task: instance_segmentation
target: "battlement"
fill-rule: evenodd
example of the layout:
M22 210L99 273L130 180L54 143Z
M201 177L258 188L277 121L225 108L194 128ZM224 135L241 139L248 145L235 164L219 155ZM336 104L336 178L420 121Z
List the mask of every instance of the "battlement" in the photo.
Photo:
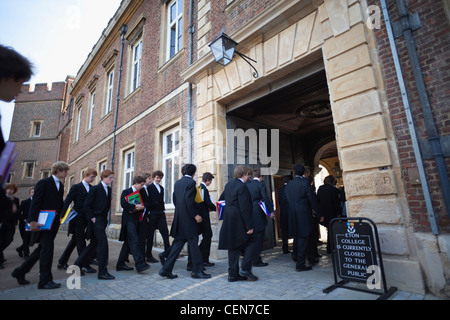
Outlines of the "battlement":
M35 84L34 89L30 84L26 84L22 85L21 92L16 98L14 102L18 103L38 101L60 100L64 99L64 95L66 86L70 86L73 81L73 77L67 77L65 81L49 83L41 83Z

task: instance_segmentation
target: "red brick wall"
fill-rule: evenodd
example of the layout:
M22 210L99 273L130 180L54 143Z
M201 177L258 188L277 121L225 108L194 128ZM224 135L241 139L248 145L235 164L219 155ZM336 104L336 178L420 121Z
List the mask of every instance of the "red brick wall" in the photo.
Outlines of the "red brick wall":
M64 97L66 82L56 82L51 85L51 91L46 84L36 84L34 90L30 92L29 85L23 85L21 94L18 95L15 101L15 106L10 135L10 141L14 142L18 154L12 169L13 176L11 181L20 187L16 195L20 200L28 199L28 189L36 184L41 179L40 170L50 170L52 165L58 158L58 142L57 137L59 132L60 112ZM35 120L42 120L40 137L30 137L31 122ZM23 178L24 166L24 162L35 161L34 173L32 178Z
M450 28L449 21L443 6L443 1L411 0L407 2L409 13L418 12L423 27L413 33L415 40L425 83L438 133L441 136L448 136L450 132L450 59ZM417 168L406 118L394 66L383 17L381 21L381 28L375 31L380 59L387 90L388 103L400 158L403 179L405 184L414 230L420 232L431 232L422 189L420 185L410 184L408 173L408 168ZM419 140L429 138L424 122L423 115L403 36L396 41L415 125ZM424 161L428 183L432 197L433 205L440 231L446 233L450 232L450 223L446 210L442 192L439 181L435 161L431 159ZM387 0L391 22L398 22L398 11L394 0ZM379 1L369 0L367 4L381 6ZM450 168L450 158L446 157L447 168Z
M69 162L77 184L80 180L80 171L87 166L96 168L98 161L107 156L107 167L111 168L112 139L103 144L99 148L95 148L102 140L113 132L116 99L117 81L119 73L121 38L117 37L101 58L74 96L74 101L83 94L80 140L74 144L74 136L69 139ZM185 49L180 52L166 65L160 65L160 48L163 44L160 40L160 31L162 18L161 1L144 1L142 5L127 23L129 32L142 16L146 17L144 26L141 71L141 87L129 96L127 87L129 75L127 72L129 55L127 47L129 44L126 40L123 58L123 68L117 126L118 130L153 106L184 83L181 73L187 68L188 56L188 36L187 31L184 35ZM112 223L120 223L121 217L114 213L122 211L117 201L121 191L120 185L120 148L134 143L135 159L134 175L149 172L162 168L154 168L155 158L161 155L155 155L156 128L173 119L181 116L183 129L186 128L187 90L158 107L155 111L116 135L115 158L114 170L116 174L113 188L112 213ZM119 52L115 58L115 67L114 101L111 114L103 119L101 117L102 106L105 101L104 92L106 77L106 71L102 64L115 49ZM96 97L93 130L86 134L85 130L90 98L88 84L94 75L98 76L96 87ZM77 120L77 109L74 103L72 111L74 121L71 130L73 134ZM185 9L184 22L187 30L188 20L188 1L185 1Z

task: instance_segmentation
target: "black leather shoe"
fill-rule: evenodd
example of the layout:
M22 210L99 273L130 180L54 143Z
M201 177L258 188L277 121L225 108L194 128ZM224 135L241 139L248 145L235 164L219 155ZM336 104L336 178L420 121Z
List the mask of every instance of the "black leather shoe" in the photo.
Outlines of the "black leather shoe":
M205 262L203 263L204 267L210 267L215 266L215 263L212 263L208 261L209 262Z
M310 266L302 265L297 267L296 266L296 271L299 272L312 270L312 267Z
M161 252L163 253L158 254L159 259L160 257L160 262L163 267L165 262L166 261L167 257L165 254L165 252Z
M25 275L23 274L21 274L15 271L13 271L12 276L13 277L17 280L19 285L26 285L30 283L29 281L25 279Z
M175 275L168 271L166 271L163 269L162 269L159 271L159 275L163 277L167 277L169 279L173 279L178 278L178 275Z
M90 266L88 265L82 268L82 270L86 273L96 273L97 271L93 268Z
M211 278L211 275L209 274L207 274L202 271L203 272L196 273L192 272L191 275L192 278L199 279L204 279Z
M228 278L228 282L244 281L248 279L249 278L239 275L235 276L229 276Z
M98 275L98 279L101 280L111 280L115 279L115 277L108 273L104 273L106 274Z
M47 282L46 284L42 285L38 285L38 289L55 289L61 287L61 284L60 283L56 283L52 281Z
M16 250L18 253L19 257L23 257L23 250L20 249L20 247L18 248L16 248Z
M149 257L145 260L150 263L155 263L160 262L152 256L150 257Z
M250 281L257 281L258 279L258 277L254 275L253 275L251 271L246 271L242 270L240 273L241 276L243 277L247 277L247 280Z
M68 266L67 262L66 264L59 264L58 262L57 268L60 270L67 270Z
M150 268L150 265L146 263L142 263L141 265L137 266L136 265L136 270L139 274L140 273Z
M254 267L263 267L268 266L268 263L265 263L261 261L262 262L256 263L258 264L253 264Z
M117 266L116 267L116 271L130 271L134 269L133 267L130 267L124 264L123 265Z

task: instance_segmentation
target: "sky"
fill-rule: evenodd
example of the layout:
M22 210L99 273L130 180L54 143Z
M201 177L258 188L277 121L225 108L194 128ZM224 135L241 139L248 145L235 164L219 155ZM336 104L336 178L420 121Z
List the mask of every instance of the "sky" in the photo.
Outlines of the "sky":
M0 0L0 44L11 47L31 61L34 66L34 75L28 83L32 85L39 83L48 83L64 81L67 75L76 75L109 22L120 5L121 0ZM0 101L1 126L5 140L8 140L15 102L7 103Z

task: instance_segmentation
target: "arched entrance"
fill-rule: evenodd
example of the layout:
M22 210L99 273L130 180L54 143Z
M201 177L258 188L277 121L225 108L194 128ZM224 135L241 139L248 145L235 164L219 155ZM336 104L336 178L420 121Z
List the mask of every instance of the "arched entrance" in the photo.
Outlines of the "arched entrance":
M255 132L254 141L250 141L252 135L248 134L244 150L238 150L237 144L234 144L235 154L243 153L245 163L234 161L228 164L228 179L232 179L232 173L235 166L243 164L253 167L262 166L258 154L255 161L251 161L251 145L260 142L259 130L279 130L279 146L271 151L279 152L279 168L270 175L264 176L264 181L273 201L277 216L275 221L270 220L267 227L264 248L273 248L281 237L280 216L278 198L278 190L283 184L283 176L292 174L294 165L300 163L309 168L311 180L318 171L319 162L323 163L330 172L340 172L332 114L325 71L323 68L313 74L305 75L299 72L296 81L291 75L291 84L284 86L280 85L288 81L282 78L271 85L280 88L249 102L247 97L244 103L237 101L226 107L227 129L235 130L240 129L244 132Z

